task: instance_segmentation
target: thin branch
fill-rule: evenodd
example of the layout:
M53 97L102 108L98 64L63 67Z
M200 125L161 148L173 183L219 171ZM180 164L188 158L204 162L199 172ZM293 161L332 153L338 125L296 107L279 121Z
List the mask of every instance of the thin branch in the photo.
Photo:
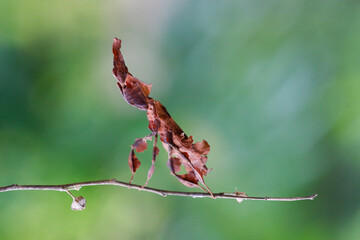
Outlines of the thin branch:
M69 190L80 190L81 187L89 186L110 185L124 187L131 189L136 189L140 191L144 191L153 193L164 197L169 196L179 196L197 198L212 198L211 194L207 193L195 192L185 192L171 191L152 188L147 187L143 187L139 185L126 183L112 179L107 180L103 180L83 182L59 185L18 185L16 184L0 187L0 192L32 190L57 191L69 193ZM310 196L300 197L290 197L286 198L282 197L251 197L240 194L236 192L234 193L216 193L212 196L216 199L220 198L227 199L259 200L270 201L291 201L312 200L316 198L318 194L314 194Z

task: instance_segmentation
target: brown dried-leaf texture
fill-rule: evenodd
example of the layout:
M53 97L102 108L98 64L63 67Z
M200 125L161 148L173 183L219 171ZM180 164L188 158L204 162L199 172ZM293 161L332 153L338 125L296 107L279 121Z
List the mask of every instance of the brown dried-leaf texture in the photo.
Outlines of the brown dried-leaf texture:
M114 37L113 46L113 52L114 56L113 63L113 75L117 80L117 84L124 98L128 104L139 109L147 112L147 116L149 123L149 128L152 132L149 136L134 140L129 157L129 166L132 172L131 181L135 173L141 164L134 151L141 152L147 149L147 141L154 137L152 165L148 173L148 177L144 187L148 182L154 173L156 157L159 151L156 145L158 135L169 156L168 165L172 174L183 184L188 187L199 187L212 194L211 190L206 185L203 178L210 170L206 167L207 155L210 150L209 144L204 140L194 143L193 142L192 136L188 137L169 114L164 106L160 102L149 97L151 90L151 84L147 84L134 77L129 73L120 50L121 46L121 40ZM187 172L186 174L178 174L182 164ZM203 186L199 185L199 181Z
M141 163L137 157L136 156L133 149L131 149L129 156L128 163L130 168L132 172L132 174L130 182L130 184L133 179L135 173L138 168L140 167Z

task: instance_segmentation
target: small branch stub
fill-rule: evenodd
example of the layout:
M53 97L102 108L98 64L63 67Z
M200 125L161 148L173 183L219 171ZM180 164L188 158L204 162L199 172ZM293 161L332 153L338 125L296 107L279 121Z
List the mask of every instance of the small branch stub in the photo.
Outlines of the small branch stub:
M72 197L73 201L71 205L71 209L75 211L80 211L85 209L86 205L86 203L87 203L85 198L81 196L77 197L74 197L69 190L64 190Z
M84 197L80 196L78 197L73 198L73 201L71 205L71 209L75 211L79 211L84 210L86 206L86 201Z

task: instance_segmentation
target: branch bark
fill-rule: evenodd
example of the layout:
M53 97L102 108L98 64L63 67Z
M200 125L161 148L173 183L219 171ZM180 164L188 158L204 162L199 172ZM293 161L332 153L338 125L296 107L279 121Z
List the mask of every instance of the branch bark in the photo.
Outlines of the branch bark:
M0 192L17 191L32 190L55 191L66 192L72 196L69 191L74 190L80 190L82 187L91 186L110 185L128 188L153 193L164 197L169 196L177 196L197 198L232 199L241 200L251 200L274 201L293 201L310 200L314 200L317 196L317 194L301 197L254 197L246 196L245 194L236 192L232 193L214 193L213 196L209 193L197 192L187 192L171 191L165 190L146 187L143 187L139 185L118 181L115 179L109 179L107 180L101 180L95 181L81 182L59 185L18 185L16 184L0 187Z

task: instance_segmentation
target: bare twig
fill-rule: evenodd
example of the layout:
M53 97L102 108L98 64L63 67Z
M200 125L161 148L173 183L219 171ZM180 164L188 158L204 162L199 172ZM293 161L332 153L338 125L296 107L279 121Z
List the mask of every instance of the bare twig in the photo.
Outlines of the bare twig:
M164 197L169 196L179 196L197 198L212 198L212 195L208 193L194 192L185 192L171 191L145 187L138 185L122 182L115 179L111 179L107 180L103 180L83 182L74 183L59 185L18 185L16 184L0 187L0 192L32 190L57 191L69 193L69 190L80 190L81 187L89 186L110 185L118 186L123 187L154 193ZM291 201L312 200L316 198L318 194L314 194L310 196L300 197L252 197L241 194L236 193L217 193L213 194L213 198L218 199L218 198L229 199L255 200L274 201Z

